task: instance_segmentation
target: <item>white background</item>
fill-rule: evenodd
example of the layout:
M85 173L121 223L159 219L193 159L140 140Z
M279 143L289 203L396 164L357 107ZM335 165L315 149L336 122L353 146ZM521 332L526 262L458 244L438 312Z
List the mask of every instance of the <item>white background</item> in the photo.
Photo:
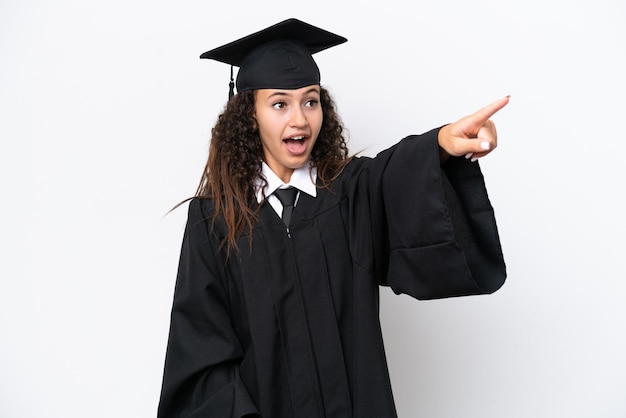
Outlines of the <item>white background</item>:
M186 209L165 215L174 204L193 194L203 168L211 128L227 97L228 66L198 58L200 53L292 16L348 37L348 43L316 55L324 85L332 91L349 132L351 149L371 156L410 133L419 133L459 118L504 95L512 95L510 105L494 116L500 136L499 148L481 163L498 220L509 276L506 285L494 295L421 302L383 290L381 312L390 369L400 418L626 417L626 290L624 196L626 65L626 3L620 0L573 1L529 0L523 2L446 0L414 3L396 0L372 3L232 1L64 0L1 0L0 7L0 174L2 201L0 227L0 414L1 418L154 417L158 401L175 275Z

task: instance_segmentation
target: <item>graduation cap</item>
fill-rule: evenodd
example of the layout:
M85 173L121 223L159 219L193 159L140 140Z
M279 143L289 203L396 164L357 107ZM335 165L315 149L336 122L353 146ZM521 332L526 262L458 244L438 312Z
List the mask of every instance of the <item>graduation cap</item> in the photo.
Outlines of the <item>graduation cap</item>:
M233 66L239 67L236 83L238 92L267 88L276 89L295 89L320 83L320 74L319 69L312 57L313 54L347 41L347 39L294 18L291 18L222 46L203 53L200 57L219 61L231 65L230 99L233 94Z

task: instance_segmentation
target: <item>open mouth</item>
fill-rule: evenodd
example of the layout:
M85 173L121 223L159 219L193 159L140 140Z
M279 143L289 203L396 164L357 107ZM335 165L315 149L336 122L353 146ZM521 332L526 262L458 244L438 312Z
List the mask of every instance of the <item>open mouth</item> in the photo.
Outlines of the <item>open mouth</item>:
M300 136L296 136L283 139L283 143L285 144L288 151L293 154L302 154L306 149L306 143L307 137L302 135Z
M286 142L304 142L305 138L305 136L295 136L293 137L287 138L282 141Z

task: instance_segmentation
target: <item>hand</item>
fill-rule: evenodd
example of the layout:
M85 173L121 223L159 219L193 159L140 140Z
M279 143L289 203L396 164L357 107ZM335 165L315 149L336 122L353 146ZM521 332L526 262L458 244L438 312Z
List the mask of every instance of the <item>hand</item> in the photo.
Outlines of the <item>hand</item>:
M509 101L509 95L496 101L472 114L461 119L454 123L445 126L440 129L438 136L438 142L442 152L442 162L449 156L464 156L474 161L488 154L496 148L497 144L497 134L495 124L489 118L506 105Z

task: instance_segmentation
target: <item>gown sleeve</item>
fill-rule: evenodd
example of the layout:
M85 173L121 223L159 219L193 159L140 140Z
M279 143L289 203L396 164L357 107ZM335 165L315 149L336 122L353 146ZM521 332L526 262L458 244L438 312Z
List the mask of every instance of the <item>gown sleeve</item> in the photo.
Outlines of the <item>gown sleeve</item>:
M201 199L193 199L189 204L188 218L182 245L171 317L170 329L161 394L157 416L161 418L182 417L224 418L257 417L258 412L239 376L239 364L243 356L241 345L231 324L229 311L227 289L220 280L215 241L209 231L211 220L203 213Z
M437 136L438 128L422 135L407 137L391 148L380 153L373 161L374 166L369 173L369 181L375 190L370 190L370 207L374 242L380 242L377 250L385 252L376 254L382 284L390 286L395 293L407 294L418 299L429 299L491 293L500 288L506 279L506 270L495 218L479 165L463 158L451 158L441 166ZM377 178L372 183L372 174Z

